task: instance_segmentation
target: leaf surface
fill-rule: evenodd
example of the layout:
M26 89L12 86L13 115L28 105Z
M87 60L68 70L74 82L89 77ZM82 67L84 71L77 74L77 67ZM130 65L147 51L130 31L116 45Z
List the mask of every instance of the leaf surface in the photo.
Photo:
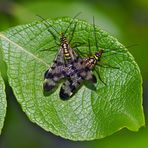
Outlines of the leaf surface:
M3 49L4 59L8 67L7 72L10 85L13 89L15 95L23 110L27 115L31 121L37 124L44 129L62 137L74 140L90 140L102 138L111 134L125 127L133 131L137 131L140 127L144 125L144 118L142 104L142 80L139 68L131 55L124 46L106 32L97 27L96 34L99 48L108 49L112 52L105 52L101 59L101 62L108 63L113 66L119 68L119 69L99 67L101 77L107 85L105 86L99 79L96 72L94 72L97 77L98 81L95 86L96 90L92 90L84 85L77 92L69 101L62 101L59 97L59 91L61 83L55 91L48 96L44 96L42 87L43 83L43 77L44 73L52 63L55 56L60 47L54 47L54 51L49 49L55 45L55 41L52 35L48 32L47 28L43 23L38 21L33 23L15 27L1 33L0 38L1 48ZM78 47L81 52L88 53L88 38L90 41L92 54L97 51L93 32L93 26L86 23L86 22L79 20L74 20L78 22L71 44L71 46L77 42L86 43L84 46ZM64 32L72 19L68 18L57 18L49 21L59 33ZM72 30L73 24L68 30L66 34L67 38L70 40L71 36L70 35ZM47 51L41 51L41 50L49 48ZM61 35L56 35L59 40ZM98 69L97 65L94 69Z
M7 102L6 101L5 86L3 79L1 75L2 69L3 71L2 61L2 57L1 48L0 51L0 135L4 124L4 123L6 112Z

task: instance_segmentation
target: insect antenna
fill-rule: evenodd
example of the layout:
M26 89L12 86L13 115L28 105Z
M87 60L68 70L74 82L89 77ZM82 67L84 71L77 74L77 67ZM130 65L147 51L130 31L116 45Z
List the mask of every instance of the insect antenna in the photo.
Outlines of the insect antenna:
M55 44L58 45L57 41L56 43L57 37L55 35L49 28L50 27L59 35L61 34L49 23L46 19L39 15L35 15L38 17L42 20L44 24L48 29L47 29L53 37L55 41Z
M109 53L111 54L104 55L102 58L114 55L121 53L123 53L123 51L117 51L113 50L111 51L112 50L108 51L104 51L104 53ZM126 51L124 51L124 52L128 52Z
M110 56L121 53L126 53L128 51L126 50L122 50L124 49L118 50L111 50L107 49L109 50L104 50L104 53L109 53L110 51L111 54L104 55L103 58L109 56ZM137 46L139 44L133 44L131 45L123 47L125 48L129 48Z
M125 46L125 48L129 48L134 47L140 45L138 44L134 43L136 44L130 44L132 45Z
M88 38L88 43L89 55L91 55L91 51L90 40Z
M39 15L35 15L38 17L43 21L45 21L45 23L43 22L46 27L48 28L49 26L59 35L61 34L49 23L46 19Z
M99 48L96 35L95 20L93 15L93 22L94 34L96 47L98 50Z
M80 11L79 13L74 16L72 20L69 24L67 28L64 33L65 34L66 34L69 28L73 22L75 18L79 16L81 13Z
M77 22L76 22L74 26L74 28L71 35L71 40L70 38L69 43L72 41L74 33L76 28Z
M124 53L125 52L126 54L127 50L108 50L110 51L104 50L104 53L110 52L114 52L111 54L105 55L102 57L108 57L106 56L114 55L120 53ZM93 22L94 34L96 47L98 50L99 48L97 40L96 31L95 22L94 15L93 18ZM134 44L132 45L127 46L124 48L129 48L135 46L139 45L138 44Z

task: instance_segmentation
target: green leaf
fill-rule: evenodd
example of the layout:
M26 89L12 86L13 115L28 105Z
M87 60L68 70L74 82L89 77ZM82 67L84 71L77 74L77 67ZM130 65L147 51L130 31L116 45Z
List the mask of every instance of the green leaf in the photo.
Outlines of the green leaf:
M6 110L7 104L6 100L5 87L4 82L1 75L2 66L1 62L2 63L1 59L2 60L1 56L2 58L1 54L1 50L0 53L0 135L4 124L5 114L6 116Z
M71 99L67 101L60 100L59 95L59 91L61 84L53 93L48 96L44 96L42 86L44 73L53 62L54 57L59 49L59 47L55 47L55 51L50 50L41 52L41 49L46 49L55 46L55 41L51 35L47 30L46 26L41 22L33 22L33 23L12 28L7 31L0 34L0 40L4 55L4 59L7 65L7 72L10 85L13 89L15 95L23 110L27 115L31 121L37 124L47 131L49 131L59 136L73 140L90 140L102 138L111 134L125 127L133 131L138 131L139 128L144 125L144 118L142 104L142 80L140 71L134 59L127 49L114 38L104 31L99 28L96 29L96 33L98 44L100 48L109 49L113 51L117 51L115 55L110 52L104 54L101 61L109 64L115 67L119 67L119 69L109 68L104 68L100 67L100 76L107 85L106 86L98 80L96 86L96 92L83 85ZM96 49L93 31L93 26L88 24L84 21L78 20L78 24L71 43L72 45L76 42L86 43L86 45L78 48L83 52L88 52L88 37L91 44L91 50L94 52L100 49ZM60 33L65 31L71 20L70 18L59 18L57 19L49 20L54 27ZM66 35L69 40L71 31L69 29ZM59 34L57 37L60 38Z

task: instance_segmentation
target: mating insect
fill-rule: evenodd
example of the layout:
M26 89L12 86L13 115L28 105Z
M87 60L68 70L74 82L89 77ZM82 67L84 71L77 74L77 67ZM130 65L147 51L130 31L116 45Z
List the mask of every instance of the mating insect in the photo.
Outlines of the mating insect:
M49 91L53 89L59 81L67 76L65 67L70 63L76 59L77 59L78 56L74 50L70 47L70 43L72 39L68 42L66 37L65 36L66 33L69 28L73 22L74 20L79 14L77 14L72 20L67 28L64 33L61 33L60 44L60 48L56 57L55 58L53 65L45 72L44 76L44 80L43 87L44 91ZM45 24L46 26L47 27L51 27L59 34L56 30L56 29L51 26L47 21L41 18L49 24ZM74 32L76 28L77 22L76 22L73 29L72 34L72 38L74 33ZM56 38L52 31L48 29L49 33L50 32L52 36L53 34L54 39Z
M68 71L72 72L69 74L69 77L62 86L60 90L60 98L64 100L66 100L70 98L75 92L82 83L87 80L88 81L90 81L92 83L96 83L97 81L96 77L92 72L93 68L97 65L103 66L101 64L101 60L102 54L105 52L102 48L101 50L97 52L92 56L90 56L86 58L78 58L72 65L71 69ZM96 48L99 49L98 47L97 38L96 40L95 25L94 20L93 18L94 35L95 36ZM98 71L98 77L103 84L106 85L106 83L102 80L100 75ZM119 69L117 67L113 67L110 65L106 63L102 63L104 64L108 67L115 68ZM90 45L89 48L90 50Z
M96 77L92 72L92 71L95 66L100 60L104 50L103 49L97 52L92 56L88 57L89 58L78 59L78 61L72 64L71 70L69 70L70 72L69 77L62 86L60 90L60 98L64 100L66 100L70 98L81 84L86 80L91 82L92 83L96 83L97 81ZM99 74L99 79L105 84L102 80Z

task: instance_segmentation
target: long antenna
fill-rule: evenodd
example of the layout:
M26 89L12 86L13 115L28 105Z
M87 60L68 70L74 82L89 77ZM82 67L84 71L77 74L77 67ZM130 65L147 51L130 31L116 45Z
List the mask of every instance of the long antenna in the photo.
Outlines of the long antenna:
M89 52L89 57L91 55L91 51L90 40L88 39Z
M69 24L67 28L64 33L65 35L67 31L73 22L75 18L79 16L81 13L80 11L79 13L74 16L72 20Z
M140 45L137 43L138 44L134 43L136 44L130 44L132 45L125 46L125 48L129 48L134 47Z
M106 51L103 52L106 53L110 52L112 54L106 55L102 56L105 57L116 54L121 53L126 53L128 51L126 50L111 50L113 49ZM135 44L137 43L123 47L126 48L128 48L126 49L137 46L140 44Z
M73 30L71 36L71 40L70 38L69 43L72 41L74 33L76 28L77 22L76 22Z
M44 21L45 21L45 23L43 22L46 27L47 27L49 32L51 33L51 30L49 29L49 25L59 36L60 34L48 21L41 16L39 15L35 15L38 17Z
M96 35L95 20L93 15L93 26L94 30L95 42L97 50L99 49L99 48Z

